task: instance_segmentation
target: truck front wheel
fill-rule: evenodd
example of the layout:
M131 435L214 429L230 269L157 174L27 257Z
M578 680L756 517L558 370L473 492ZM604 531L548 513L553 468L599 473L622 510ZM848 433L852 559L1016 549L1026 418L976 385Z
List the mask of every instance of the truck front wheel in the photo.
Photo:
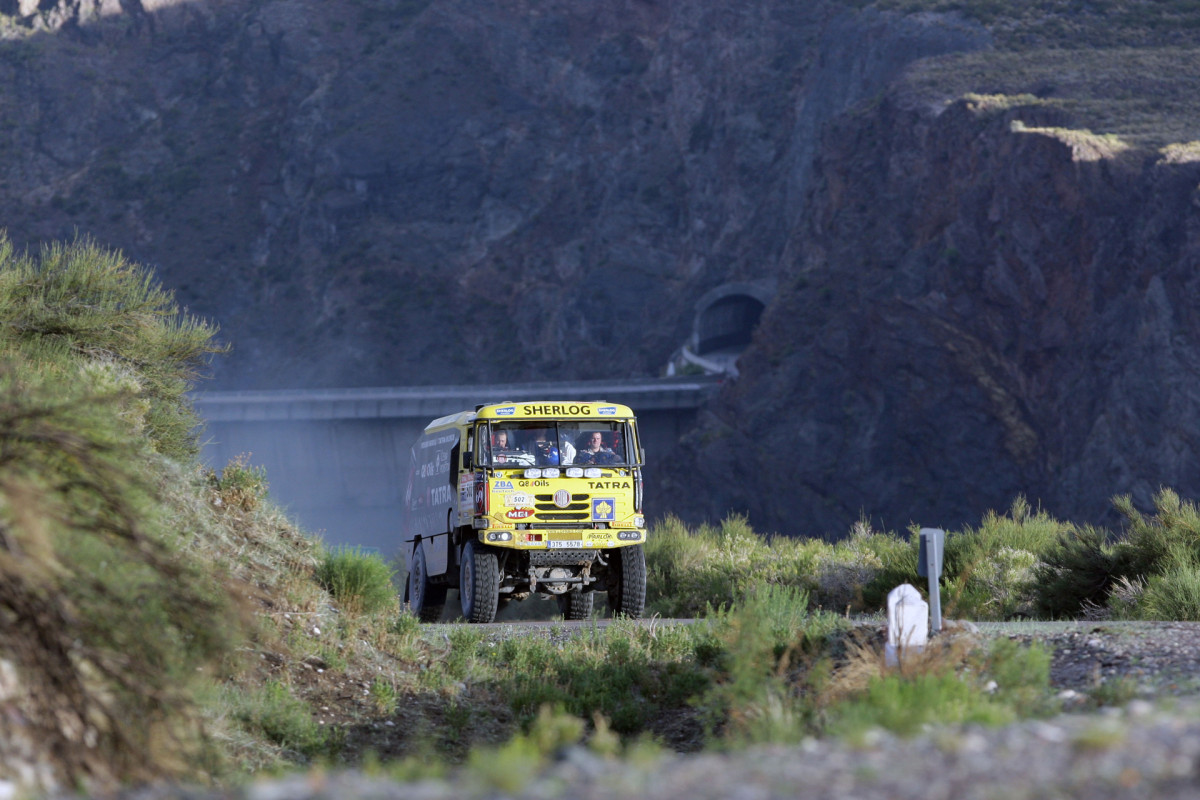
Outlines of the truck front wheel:
M422 544L418 541L415 545L415 551L408 577L408 594L410 609L422 622L436 622L440 617L445 603L446 585L434 585L430 581Z
M642 545L631 545L612 552L609 569L615 572L615 576L610 576L608 582L608 603L614 617L623 616L631 618L640 618L644 610L646 590L646 563Z
M499 569L497 556L494 552L481 551L475 541L468 541L463 547L460 572L459 591L462 614L469 623L489 623L495 620L499 597Z

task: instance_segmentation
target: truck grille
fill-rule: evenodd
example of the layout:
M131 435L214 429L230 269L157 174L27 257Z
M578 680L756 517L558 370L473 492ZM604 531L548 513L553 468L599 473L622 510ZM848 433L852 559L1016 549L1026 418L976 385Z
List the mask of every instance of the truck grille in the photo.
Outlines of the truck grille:
M570 520L585 520L591 518L588 504L589 494L571 494L571 503L564 508L560 508L553 503L553 494L536 494L534 508L538 512L536 516L540 519L565 521ZM584 512L582 513L561 513L563 512Z

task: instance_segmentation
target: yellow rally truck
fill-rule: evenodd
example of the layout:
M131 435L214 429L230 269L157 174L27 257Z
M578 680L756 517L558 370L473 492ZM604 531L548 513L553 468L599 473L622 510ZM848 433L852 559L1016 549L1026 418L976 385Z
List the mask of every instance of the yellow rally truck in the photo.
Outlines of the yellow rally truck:
M488 404L432 421L413 445L404 507L403 544L408 572L405 600L422 621L435 621L441 616L448 588L458 588L463 617L474 623L492 622L501 604L537 593L555 596L566 619L584 619L591 615L595 592L605 592L612 614L639 618L645 605L646 578L642 464L643 456L634 415L628 406L606 402L548 401Z

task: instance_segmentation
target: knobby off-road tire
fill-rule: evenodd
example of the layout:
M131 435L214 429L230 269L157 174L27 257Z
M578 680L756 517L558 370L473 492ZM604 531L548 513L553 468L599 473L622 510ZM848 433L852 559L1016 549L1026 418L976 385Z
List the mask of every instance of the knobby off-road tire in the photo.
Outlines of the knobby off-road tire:
M584 620L589 618L592 614L594 602L594 594L590 592L570 592L563 594L557 595L558 606L565 620Z
M436 622L441 616L445 603L447 588L444 584L431 584L422 545L418 541L408 577L408 594L410 610L423 622Z
M623 616L630 618L640 618L644 611L646 591L646 563L642 545L634 545L615 550L609 568L616 571L616 580L609 579L608 603L614 617Z
M499 575L498 560L495 553L480 550L476 542L468 541L463 548L461 563L459 589L462 614L467 621L473 623L489 623L495 620L499 598Z

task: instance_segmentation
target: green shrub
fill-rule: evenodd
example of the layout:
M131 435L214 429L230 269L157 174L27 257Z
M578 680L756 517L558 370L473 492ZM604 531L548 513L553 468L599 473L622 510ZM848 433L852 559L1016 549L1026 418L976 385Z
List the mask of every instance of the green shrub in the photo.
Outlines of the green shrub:
M993 696L1013 709L1016 714L1022 717L1043 715L1054 710L1049 698L1050 676L1052 653L1039 644L1023 646L1008 638L999 638L990 643L978 671L988 679L996 681Z
M797 741L809 732L813 709L792 687L793 672L805 665L813 654L827 649L829 642L849 628L849 623L834 614L809 612L807 592L793 588L765 584L749 594L739 606L713 616L714 641L720 648L719 654L709 659L719 667L712 687L703 695L702 705L707 711L711 728L724 730L725 741L734 745L774 741Z
M917 580L919 546L916 534L903 538L892 533L877 533L863 538L862 546L870 550L876 557L880 564L869 581L862 586L862 610L870 612L886 609L887 594L897 586Z
M1163 488L1153 497L1154 513L1148 516L1135 509L1129 496L1118 496L1112 501L1127 523L1122 538L1110 543L1108 532L1088 527L1063 531L1053 547L1043 553L1034 573L1036 607L1039 614L1056 618L1071 618L1098 613L1124 618L1195 619L1200 598L1192 599L1196 566L1200 561L1200 513L1194 503L1182 500L1173 490Z
M337 739L314 720L312 710L307 704L293 695L285 685L277 681L270 681L258 690L243 690L229 695L233 716L249 728L257 731L267 739L305 762L337 750Z
M810 542L812 576L806 579L797 579L798 584L810 587L813 602L819 607L833 612L851 612L874 611L886 604L886 593L898 583L908 582L915 573L916 549L892 534L874 532L866 519L860 519L852 528L849 537L833 544L820 547ZM880 585L881 576L893 575L909 565L911 552L912 572L878 593L874 589Z
M846 541L832 544L823 541L776 536L769 538L756 534L743 516L731 515L717 526L702 525L692 532L677 518L669 517L652 527L646 547L648 575L648 607L662 615L691 617L704 614L709 607L717 610L731 608L757 587L767 583L806 590L812 602L828 609L860 611L864 609L864 586L871 585L879 571L886 568L883 559L904 551L906 546L890 535L875 533L861 523Z
M907 537L872 530L866 519L855 523L846 539L836 542L756 535L743 517L730 516L718 526L702 525L692 531L672 516L654 525L647 542L648 608L666 616L697 616L734 607L757 587L766 584L804 589L814 607L839 612L878 613L885 609L887 594L899 584L917 582L918 539L916 526ZM1083 607L1103 608L1107 586L1123 573L1121 553L1104 544L1105 532L1060 521L1018 496L1005 514L988 511L978 527L947 532L944 557L943 596L947 615L978 619L1006 619L1021 615L1076 616ZM1154 553L1158 538L1179 536L1162 530L1164 524L1200 532L1200 523L1189 504L1166 505L1153 523L1142 520L1140 550Z
M1124 537L1118 548L1120 574L1132 577L1149 577L1181 566L1178 556L1186 551L1189 560L1200 556L1200 515L1194 503L1183 501L1172 489L1162 488L1153 499L1155 514L1148 517L1134 509L1130 496L1114 497L1114 506L1124 516L1127 526Z
M880 727L901 735L911 735L920 732L926 724L952 724L970 722L989 724L1004 724L1016 718L1012 710L988 697L979 687L964 680L954 671L907 676L889 674L872 681L864 694L831 712L830 730L836 734L853 736L873 727Z
M598 713L608 719L613 730L623 735L636 735L663 710L687 707L688 701L706 688L708 678L693 666L694 633L690 626L675 626L656 629L634 621L618 620L602 629L591 629L564 645L536 637L506 638L494 647L480 636L471 644L471 667L477 680L489 673L521 723L527 725L544 705L556 706L586 721Z
M379 712L386 715L391 715L395 713L398 703L398 697L395 684L391 681L380 676L375 676L370 689L370 695Z
M378 555L364 552L358 548L333 548L325 551L317 569L317 581L348 613L367 614L379 612L394 606L397 601L393 578L395 573Z
M1109 592L1104 609L1105 615L1118 620L1138 619L1142 614L1139 610L1146 587L1146 580L1139 578L1130 578L1126 576L1121 576L1114 581Z
M1136 615L1142 619L1172 621L1200 622L1200 566L1180 553L1166 571L1149 577L1135 611Z
M220 507L248 512L254 511L266 499L268 490L265 467L249 465L249 454L240 454L230 461L219 473L211 469L204 471L210 487L217 495L213 502Z
M676 517L668 517L653 527L647 538L646 553L648 576L647 604L656 612L671 616L695 616L710 604L716 607L727 607L737 599L752 571L751 565L766 544L749 529L743 518L730 517L717 528L703 524L693 533Z
M217 666L227 669L247 620L230 599L246 593L233 590L225 568L204 542L217 526L187 478L196 450L196 416L185 395L208 355L218 351L212 327L179 313L170 294L156 285L149 271L86 241L45 246L36 257L16 254L7 238L0 239L0 617L13 620L3 633L3 647L27 689L20 713L48 734L44 744L62 780L98 785L170 775L195 777L214 767L215 750L203 730L197 705L198 675ZM97 740L89 753L69 741L72 728L94 731Z
M1116 576L1118 559L1114 547L1107 542L1107 532L1088 526L1083 528L1072 528L1061 533L1055 545L1042 554L1040 562L1034 569L1034 593L1036 613L1040 616L1056 619L1071 619L1080 617L1087 608L1104 607Z
M93 364L114 372L140 402L127 407L124 413L137 415L139 427L157 451L173 458L191 458L198 452L195 430L199 421L186 397L208 356L223 349L212 341L217 330L199 319L181 314L171 294L156 284L149 269L130 263L117 252L106 250L86 240L43 247L38 258L16 254L6 237L0 240L0 352L45 365L48 370L63 371Z
M1071 524L1058 521L1040 509L1032 509L1023 496L1017 496L1006 515L988 511L978 528L947 533L944 557L944 574L947 614L966 618L983 619L1006 619L1016 614L1033 612L1035 567L1041 555L1054 548L1062 535L1072 529Z

